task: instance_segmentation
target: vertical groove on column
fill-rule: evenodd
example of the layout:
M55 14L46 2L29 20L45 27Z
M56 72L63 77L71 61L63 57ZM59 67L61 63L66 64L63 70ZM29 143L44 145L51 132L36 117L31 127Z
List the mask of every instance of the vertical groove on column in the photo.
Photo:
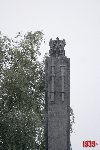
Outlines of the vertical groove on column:
M54 60L52 59L51 72L51 89L50 100L53 101L54 101L54 75L55 77L54 70L54 66L55 68L54 64Z
M61 71L61 80L62 92L61 90L62 97L62 101L64 101L64 93L65 95L64 91L65 93L64 84L64 72L65 64L64 66L63 62L62 60L62 65L60 65Z

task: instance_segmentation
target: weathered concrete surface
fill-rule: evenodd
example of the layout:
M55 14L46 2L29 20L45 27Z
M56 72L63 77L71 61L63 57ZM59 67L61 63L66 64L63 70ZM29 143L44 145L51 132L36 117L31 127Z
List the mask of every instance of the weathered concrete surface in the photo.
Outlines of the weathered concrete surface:
M47 118L46 126L47 130L45 131L47 132L46 137L47 142L46 140L47 145L46 150L70 150L70 114L69 110L70 104L70 59L63 55L59 55L59 52L56 58L55 56L57 55L51 56L46 58L45 67L46 81L45 79L46 87L46 120Z

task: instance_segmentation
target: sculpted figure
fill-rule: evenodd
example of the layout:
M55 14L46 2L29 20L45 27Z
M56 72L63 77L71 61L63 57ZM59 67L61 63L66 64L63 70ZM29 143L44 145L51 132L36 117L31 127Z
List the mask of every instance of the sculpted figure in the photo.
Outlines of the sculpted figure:
M53 41L51 38L49 44L50 48L49 52L50 56L58 57L59 56L64 56L65 55L65 51L64 48L66 44L64 38L63 40L59 40L58 36L55 41L54 39Z

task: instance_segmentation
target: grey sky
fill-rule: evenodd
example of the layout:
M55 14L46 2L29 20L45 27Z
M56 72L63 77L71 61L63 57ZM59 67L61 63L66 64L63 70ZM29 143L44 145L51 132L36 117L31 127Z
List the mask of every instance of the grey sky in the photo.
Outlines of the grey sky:
M46 40L46 44L43 45L41 49L42 55L44 52L48 52L49 48L48 43L50 38L56 39L54 38L58 37L61 39L66 39L66 54L71 60L71 105L74 111L75 115L75 120L76 124L74 126L74 132L71 137L73 150L83 150L82 145L82 140L96 140L99 145L94 150L100 150L100 89L100 1L98 0L0 0L0 30L5 34L10 36L14 36L17 32L21 31L25 33L25 32L30 31L43 30Z

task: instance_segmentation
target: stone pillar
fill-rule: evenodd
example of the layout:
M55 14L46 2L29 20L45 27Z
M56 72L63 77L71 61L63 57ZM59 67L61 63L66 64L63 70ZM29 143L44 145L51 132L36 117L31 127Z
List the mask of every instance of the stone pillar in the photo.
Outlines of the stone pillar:
M46 134L46 140L47 145L46 146L46 150L70 150L70 59L65 56L65 52L64 48L65 44L65 40L59 40L59 38L55 39L57 40L53 40L51 39L49 43L50 47L50 48L49 52L50 56L46 58L45 67L45 74L46 96Z

